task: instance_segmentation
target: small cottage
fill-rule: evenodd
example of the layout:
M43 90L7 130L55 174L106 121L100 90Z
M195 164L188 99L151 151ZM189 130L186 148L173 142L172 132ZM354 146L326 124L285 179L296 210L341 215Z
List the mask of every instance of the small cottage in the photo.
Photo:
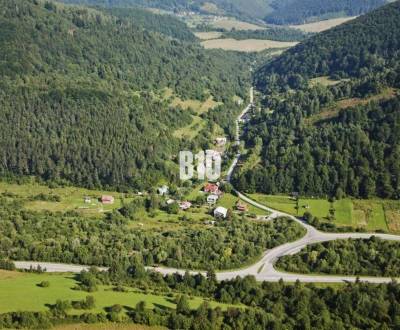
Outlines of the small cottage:
M157 189L158 194L162 196L164 196L168 194L169 190L168 186L165 185Z
M219 198L219 196L217 195L212 194L208 196L207 197L207 203L211 205L212 205L216 204Z
M215 218L219 218L226 219L228 214L228 210L226 208L219 206L221 207L217 207L214 211L214 216Z
M101 198L101 202L104 204L114 204L115 199L114 198L113 196L105 195L104 194Z

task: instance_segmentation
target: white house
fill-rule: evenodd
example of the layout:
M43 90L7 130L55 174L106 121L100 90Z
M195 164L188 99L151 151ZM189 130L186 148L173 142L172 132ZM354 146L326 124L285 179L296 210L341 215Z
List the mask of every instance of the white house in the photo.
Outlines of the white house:
M226 219L228 212L229 211L225 208L220 206L221 207L217 207L214 211L214 217L217 218L221 218Z
M208 196L207 197L207 203L211 205L217 204L215 203L218 201L219 197L218 195L212 194Z
M157 189L159 195L163 196L168 194L169 190L168 186L165 185Z

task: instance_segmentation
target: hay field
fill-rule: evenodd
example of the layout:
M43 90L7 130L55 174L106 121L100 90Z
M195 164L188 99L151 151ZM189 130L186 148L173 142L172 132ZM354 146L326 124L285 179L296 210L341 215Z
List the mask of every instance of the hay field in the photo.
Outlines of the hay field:
M287 48L295 46L298 42L283 42L267 40L259 40L255 39L239 40L231 39L220 39L208 40L201 43L207 49L220 49L233 51L250 52L260 52L267 49L278 49Z
M312 32L316 33L324 31L351 20L357 17L346 17L344 18L339 18L331 19L300 25L293 25L289 27L299 29L305 32Z

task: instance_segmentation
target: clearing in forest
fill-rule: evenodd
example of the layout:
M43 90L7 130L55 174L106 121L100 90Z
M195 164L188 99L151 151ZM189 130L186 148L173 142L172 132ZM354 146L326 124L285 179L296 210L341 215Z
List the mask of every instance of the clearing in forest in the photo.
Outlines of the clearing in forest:
M230 38L224 39L216 39L203 41L202 44L206 49L220 49L233 51L250 52L260 52L267 49L284 49L289 48L295 46L298 42L284 42L268 40L252 39L241 40L237 40Z
M299 29L305 32L318 33L332 28L336 26L344 23L354 19L355 17L346 17L344 18L337 18L319 21L318 22L308 23L300 25L292 25L289 27Z

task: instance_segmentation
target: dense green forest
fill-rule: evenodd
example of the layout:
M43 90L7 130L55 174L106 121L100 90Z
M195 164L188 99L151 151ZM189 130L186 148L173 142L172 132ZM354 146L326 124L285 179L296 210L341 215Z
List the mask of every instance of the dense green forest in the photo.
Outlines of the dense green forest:
M334 78L365 77L378 73L384 68L393 66L398 61L400 42L398 36L400 32L399 14L400 10L400 5L397 0L395 3L385 6L373 12L319 34L290 49L283 55L268 63L260 69L256 76L257 84L261 88L271 84L271 80L275 79L274 74L279 75L278 79L281 86L288 86L296 89L300 83L307 84L307 79L320 76L330 76Z
M400 2L396 2L351 22L316 36L295 47L261 68L256 77L258 88L264 95L263 104L264 110L256 113L245 135L249 147L257 146L260 151L260 164L236 173L235 180L238 188L247 191L260 191L266 193L289 193L294 191L311 196L333 196L340 198L346 195L365 198L376 196L387 198L400 198L399 112L400 98L395 94L400 86L399 46L400 22ZM309 83L309 78L329 75L337 82L327 86Z
M318 287L311 284L303 285L298 282L294 284L258 282L253 277L239 278L227 281L217 282L215 272L209 271L206 276L185 274L181 275L177 274L165 276L152 272L146 272L141 264L134 261L130 264L114 267L108 272L99 272L96 268L78 275L81 290L96 290L97 284L113 284L116 290L123 290L123 285L130 287L153 288L159 293L167 294L172 297L176 296L176 309L166 309L157 306L151 309L143 302L139 302L134 309L129 309L126 314L125 322L154 326L159 325L172 329L240 329L247 330L280 329L393 329L399 328L400 286L396 282L378 285L362 283L350 283L335 287ZM90 296L79 302L73 302L61 299L49 306L49 312L15 312L0 315L0 328L30 328L43 329L55 324L84 322L89 323L101 323L123 319L123 306L113 305L104 312L96 314L91 309L95 302ZM231 307L224 311L218 307L214 309L205 301L197 310L190 310L188 294L200 295L206 298L228 303L242 304L242 307ZM86 309L83 314L71 316L71 309L78 304Z
M301 24L309 21L340 16L357 16L363 14L387 3L387 0L304 0L275 0L270 4L273 9L272 13L268 14L265 19L267 23L276 24Z
M223 14L232 15L246 19L260 19L264 18L270 10L269 3L273 0L192 0L60 0L66 3L92 5L110 7L127 7L138 6L154 8L159 8L165 10L178 12L181 11L193 11L199 13L210 14ZM207 4L214 5L216 10L207 10Z
M193 269L226 269L238 267L260 256L265 250L297 239L305 234L304 229L293 221L281 219L275 222L261 223L232 218L232 221L223 221L210 228L193 227L190 223L182 230L150 231L129 228L129 218L124 211L111 213L99 220L92 221L74 212L68 212L64 214L47 212L38 213L25 210L19 201L9 202L4 196L0 201L0 259L47 261L105 266L110 266L116 263L124 264L134 255L147 265L161 264L166 266ZM153 199L149 199L146 206L150 208L156 207Z
M397 277L400 271L400 244L396 242L385 241L375 237L368 240L341 240L316 244L308 246L299 253L295 255L282 257L277 263L277 267L286 271L298 273L319 273L343 275L356 275L393 277Z
M206 51L195 43L184 42L145 30L138 19L133 23L129 13L124 18L115 17L93 9L68 7L54 3L31 0L2 1L0 17L0 105L1 146L0 151L0 174L37 175L47 180L72 183L89 187L102 187L146 189L155 184L162 178L174 179L179 172L171 169L171 161L180 149L180 142L173 137L174 130L191 122L190 113L170 106L167 102L153 96L158 91L169 86L180 98L205 100L211 93L216 101L230 103L235 94L245 98L250 74L248 68L249 61L247 56L219 51ZM176 30L176 25L172 25L171 31Z
M171 15L166 15L154 14L147 10L138 8L109 8L104 10L112 15L129 21L149 31L157 32L170 37L184 41L188 41L192 42L196 40L196 38L185 23Z

